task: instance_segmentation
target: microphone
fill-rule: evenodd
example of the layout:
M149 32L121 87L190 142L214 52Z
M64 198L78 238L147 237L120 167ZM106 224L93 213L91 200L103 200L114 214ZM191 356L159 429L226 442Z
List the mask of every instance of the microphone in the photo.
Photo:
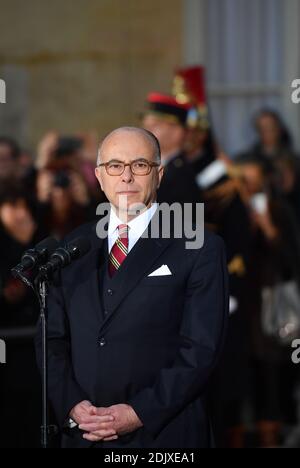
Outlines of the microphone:
M48 237L39 243L33 248L26 251L23 255L19 264L10 271L15 278L19 278L21 274L36 267L44 263L48 260L50 256L57 248L59 244L58 241L51 237Z
M39 268L41 276L47 277L52 275L56 271L62 269L70 264L74 261L84 256L91 248L90 241L86 238L80 237L63 247L58 248L51 256L50 260L44 265Z

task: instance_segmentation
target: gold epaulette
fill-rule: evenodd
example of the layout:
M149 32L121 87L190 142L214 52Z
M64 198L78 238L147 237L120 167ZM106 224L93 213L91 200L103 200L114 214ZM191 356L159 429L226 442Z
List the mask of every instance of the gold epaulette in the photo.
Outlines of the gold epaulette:
M240 277L244 276L246 273L246 268L244 260L242 256L240 255L235 255L232 260L229 262L228 267L229 274L235 274Z

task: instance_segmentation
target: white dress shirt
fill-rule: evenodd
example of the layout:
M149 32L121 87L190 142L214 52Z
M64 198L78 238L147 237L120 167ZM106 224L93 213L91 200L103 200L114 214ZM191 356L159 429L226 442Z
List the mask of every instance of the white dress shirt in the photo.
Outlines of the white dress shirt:
M129 241L128 246L128 254L133 247L140 238L148 226L157 209L158 205L157 203L153 203L150 208L145 211L127 223L128 227L129 227L128 234ZM108 252L109 254L118 237L118 226L125 223L119 219L115 212L113 206L110 213L110 216L108 230Z

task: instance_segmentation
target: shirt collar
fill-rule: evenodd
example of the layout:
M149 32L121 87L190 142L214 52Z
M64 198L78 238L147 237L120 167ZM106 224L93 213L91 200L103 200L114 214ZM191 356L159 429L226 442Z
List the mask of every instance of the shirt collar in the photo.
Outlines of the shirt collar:
M158 205L155 201L146 211L145 211L127 223L129 227L129 233L135 234L133 235L140 237L148 226L157 209ZM120 224L124 224L123 220L120 220L115 211L113 207L110 212L110 216L108 230L108 235L111 236L114 234Z

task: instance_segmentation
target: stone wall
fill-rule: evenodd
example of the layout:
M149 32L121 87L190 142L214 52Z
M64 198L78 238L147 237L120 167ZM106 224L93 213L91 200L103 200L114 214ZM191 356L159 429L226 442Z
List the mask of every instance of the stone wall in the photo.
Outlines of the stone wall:
M137 116L143 104L145 94L152 89L169 91L173 69L182 61L182 0L50 0L0 0L0 78L5 79L7 86L7 104L0 104L0 134L7 133L17 137L24 144L34 147L39 138L49 129L56 129L64 133L95 129L100 136L116 126L137 123Z

